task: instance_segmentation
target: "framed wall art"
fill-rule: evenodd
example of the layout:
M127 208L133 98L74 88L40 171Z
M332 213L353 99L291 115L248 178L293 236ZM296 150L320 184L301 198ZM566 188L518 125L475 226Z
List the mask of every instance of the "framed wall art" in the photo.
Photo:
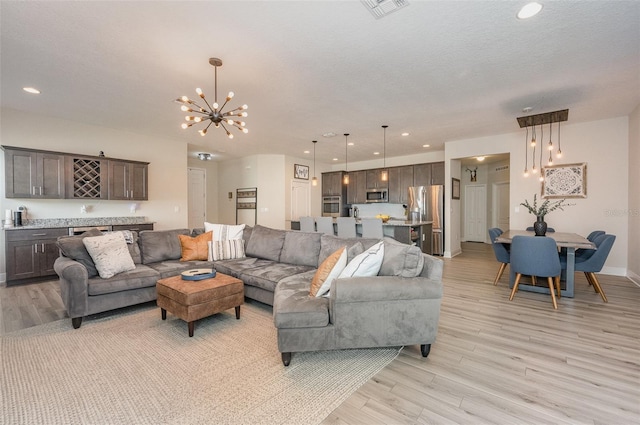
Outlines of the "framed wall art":
M451 193L452 195L452 199L460 199L460 180L456 178L452 178L452 189Z
M297 164L294 164L294 178L298 179L307 180L309 179L309 166Z
M586 163L577 163L573 164L566 164L543 167L542 171L544 179L542 183L541 194L543 198L586 198L587 194L586 167Z

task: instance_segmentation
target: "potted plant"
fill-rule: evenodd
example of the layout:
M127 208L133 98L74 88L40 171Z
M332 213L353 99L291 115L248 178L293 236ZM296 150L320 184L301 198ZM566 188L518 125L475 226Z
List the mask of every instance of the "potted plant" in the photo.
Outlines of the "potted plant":
M571 205L565 203L566 199L563 199L553 202L547 199L538 207L537 202L537 195L534 194L533 205L529 204L528 200L520 204L526 208L527 208L528 212L536 216L536 221L533 226L534 230L536 236L543 236L546 234L547 224L544 219L547 214L557 209L563 210L563 207Z

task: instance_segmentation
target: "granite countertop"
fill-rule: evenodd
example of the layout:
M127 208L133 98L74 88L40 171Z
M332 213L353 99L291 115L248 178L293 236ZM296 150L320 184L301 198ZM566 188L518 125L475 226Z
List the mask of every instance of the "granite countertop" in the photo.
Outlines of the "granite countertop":
M34 229L57 228L87 227L98 226L119 225L142 224L154 224L146 217L106 217L84 218L65 218L43 219L29 219L23 220L23 225L19 226L3 228L8 231L13 230Z
M383 222L383 226L416 226L433 224L433 221L424 221L412 222L411 220L407 220L400 218L391 218L388 222L384 223ZM356 218L356 224L361 224L361 218ZM333 219L334 225L337 221L336 218ZM364 218L376 218L374 217L361 217ZM297 221L292 221L295 222Z

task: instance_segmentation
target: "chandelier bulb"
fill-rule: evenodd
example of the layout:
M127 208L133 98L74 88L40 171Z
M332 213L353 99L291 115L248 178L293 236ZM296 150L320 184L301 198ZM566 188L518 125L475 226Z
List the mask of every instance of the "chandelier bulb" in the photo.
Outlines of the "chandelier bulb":
M234 123L235 122L231 119L227 119L227 123L230 125L233 125Z
M539 181L542 182L544 181L544 177L541 175L540 174Z
M201 129L203 130L199 130L199 132L201 136L205 136L207 132L207 130L205 129Z
M182 129L186 129L190 126L186 123L182 123L181 126Z
M557 158L561 158L562 156L562 152L559 148L556 156Z
M196 122L201 122L202 120L202 118L200 117L193 117L193 120Z
M318 181L317 177L314 176L312 179L312 186L316 186L318 185Z
M249 130L245 128L244 129L243 127L242 132L246 134L247 132L248 134Z
M244 112L239 115L239 116L243 117L247 117L249 115L245 112Z
M553 143L550 141L549 140L548 149L550 151L554 150L553 149Z
M227 130L227 135L229 139L233 139L234 138L233 134L228 131Z
M530 144L533 147L537 146L536 145L536 140L533 138L532 137Z
M181 108L182 111L187 112L192 112L192 109L191 109L185 105L182 105Z
M227 100L231 100L234 96L234 92L231 91L228 93Z
M535 168L535 164L532 168L532 174L537 174L537 169Z
M185 116L185 121L192 121L193 119L193 117L191 116Z
M524 173L524 177L529 177L529 173L527 169L525 169Z
M213 107L216 111L219 107L219 104L216 102L213 103Z
M183 102L186 102L190 103L190 99L186 96L183 96L179 99Z
M247 104L243 104L245 105L242 105L241 109L244 110L248 109L248 105Z

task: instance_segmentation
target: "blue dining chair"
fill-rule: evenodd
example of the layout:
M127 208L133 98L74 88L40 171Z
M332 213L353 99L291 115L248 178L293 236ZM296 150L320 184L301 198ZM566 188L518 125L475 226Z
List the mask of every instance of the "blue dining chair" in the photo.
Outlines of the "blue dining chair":
M617 236L609 234L604 234L595 238L594 243L596 246L596 250L585 250L590 252L589 256L576 257L575 270L577 272L583 272L589 284L593 286L595 291L600 294L604 302L608 302L605 294L595 274L596 273L601 271ZM566 257L561 257L560 260L562 269L566 269Z
M592 231L587 237L588 240L592 242L593 242L596 237L606 234L606 232L601 230L594 230L596 231Z
M510 261L509 244L497 243L494 240L504 232L499 228L492 228L488 230L488 231L493 250L497 261L501 263L498 272L494 281L494 286L497 284L503 273L507 265Z
M522 274L541 277L546 277L550 292L554 309L557 309L557 304L555 292L557 288L558 299L561 295L560 288L560 282L561 266L556 242L553 238L538 236L523 236L517 235L513 237L510 252L510 267L516 274L514 285L510 295L509 300L511 301L517 291Z
M583 258L585 259L591 256L595 251L591 249L585 248L580 248L575 251L576 260L579 258ZM591 232L587 237L587 239L595 244L597 238L607 233L605 231L597 230ZM561 251L566 255L566 250Z

